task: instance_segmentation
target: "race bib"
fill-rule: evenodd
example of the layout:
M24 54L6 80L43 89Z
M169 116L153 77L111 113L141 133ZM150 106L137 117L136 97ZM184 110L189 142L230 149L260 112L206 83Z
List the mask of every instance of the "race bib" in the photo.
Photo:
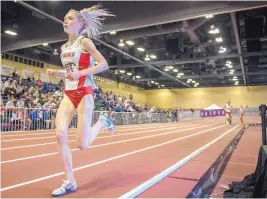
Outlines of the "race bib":
M79 80L75 80L73 81L66 79L65 82L65 90L76 90L78 87ZM66 74L66 76L70 73L78 71L78 68L76 64L74 63L67 63L69 64L65 64Z

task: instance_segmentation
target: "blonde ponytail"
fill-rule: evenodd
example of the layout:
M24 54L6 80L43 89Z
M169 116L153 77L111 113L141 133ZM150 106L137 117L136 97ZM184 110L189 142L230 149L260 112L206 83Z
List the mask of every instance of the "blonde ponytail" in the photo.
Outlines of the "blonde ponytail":
M77 17L82 21L83 25L83 26L81 29L79 34L83 35L87 35L90 38L98 38L100 34L100 30L103 26L103 20L108 16L116 16L104 9L99 8L99 7L100 6L96 5L91 7L90 8L84 9L77 13Z

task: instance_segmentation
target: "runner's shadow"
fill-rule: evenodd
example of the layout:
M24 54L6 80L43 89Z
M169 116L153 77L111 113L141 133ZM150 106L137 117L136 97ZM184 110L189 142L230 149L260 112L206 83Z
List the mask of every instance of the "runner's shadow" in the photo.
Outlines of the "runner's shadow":
M154 176L152 172L143 174L145 173L132 174L130 170L129 173L125 173L115 172L103 174L102 176L96 177L89 182L85 184L80 186L78 184L78 192L80 191L82 192L86 190L86 195L94 196L95 194L100 193L108 189L116 188L121 187L126 187L130 185L131 184L136 184L133 182L138 182L138 184L144 183L143 182L139 180L145 175Z

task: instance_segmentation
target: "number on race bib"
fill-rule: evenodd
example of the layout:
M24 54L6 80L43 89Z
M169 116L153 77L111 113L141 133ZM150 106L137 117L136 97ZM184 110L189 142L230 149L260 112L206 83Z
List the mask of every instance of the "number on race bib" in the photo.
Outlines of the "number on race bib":
M74 63L67 63L69 64L65 64L65 68L68 75L69 73L77 71L78 69L77 65Z
M65 85L65 90L76 90L78 87L79 80L71 81L67 79L66 78ZM64 65L66 70L66 75L68 75L68 74L73 72L78 71L78 68L76 64L74 63L69 63Z

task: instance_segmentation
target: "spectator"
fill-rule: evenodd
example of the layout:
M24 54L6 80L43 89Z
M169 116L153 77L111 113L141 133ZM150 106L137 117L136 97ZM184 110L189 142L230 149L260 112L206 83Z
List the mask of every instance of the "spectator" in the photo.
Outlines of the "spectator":
M37 87L41 87L42 86L42 82L39 77L36 81L36 85Z
M15 107L14 102L14 98L13 97L7 102L5 107L7 108L11 108Z

